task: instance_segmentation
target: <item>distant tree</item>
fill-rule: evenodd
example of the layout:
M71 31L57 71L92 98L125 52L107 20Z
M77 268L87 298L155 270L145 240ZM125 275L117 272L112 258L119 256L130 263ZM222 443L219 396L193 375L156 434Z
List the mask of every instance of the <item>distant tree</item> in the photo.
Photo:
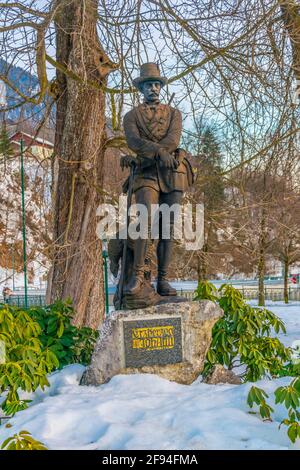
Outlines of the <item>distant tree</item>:
M7 130L5 121L3 121L0 133L0 158L5 162L8 158L13 156L14 155L14 151L11 144L9 137L8 131Z
M282 198L276 209L274 216L274 231L275 233L274 240L270 248L270 252L274 258L280 260L283 266L284 288L284 302L288 304L289 296L288 283L290 267L295 263L300 260L300 236L299 232L300 222L300 194L293 191L286 191L282 193Z
M189 201L195 204L199 203L203 203L204 207L204 244L201 250L197 250L192 257L187 252L187 257L190 258L190 265L196 270L198 281L203 281L216 274L219 266L219 258L218 253L220 246L218 229L220 221L218 213L224 205L225 200L224 185L224 181L222 175L222 162L223 158L221 150L220 138L216 129L211 125L204 126L201 121L196 124L196 131L193 135L184 139L184 144L193 155L193 165L197 172L197 178L191 192L188 196Z
M235 184L231 188L230 195L231 212L228 218L229 229L227 233L227 243L229 247L229 251L232 255L231 264L243 273L246 266L248 272L256 273L258 280L258 302L262 307L265 303L265 297L264 280L267 273L267 262L270 258L280 259L285 264L285 285L287 290L288 269L291 263L296 261L297 245L297 227L299 227L299 220L296 216L297 211L295 193L291 196L287 188L287 176L282 174L274 174L268 165L264 170L245 168L242 175L240 171L234 175Z

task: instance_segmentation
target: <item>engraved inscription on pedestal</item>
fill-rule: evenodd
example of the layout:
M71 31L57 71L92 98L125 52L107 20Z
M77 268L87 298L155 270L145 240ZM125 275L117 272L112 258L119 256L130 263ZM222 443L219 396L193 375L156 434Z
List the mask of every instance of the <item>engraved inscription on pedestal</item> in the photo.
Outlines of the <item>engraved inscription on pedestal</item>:
M123 323L124 342L125 358L125 367L140 367L152 365L164 365L182 362L182 342L181 317L170 317L168 318L162 318L147 320L138 320L134 321L124 320Z

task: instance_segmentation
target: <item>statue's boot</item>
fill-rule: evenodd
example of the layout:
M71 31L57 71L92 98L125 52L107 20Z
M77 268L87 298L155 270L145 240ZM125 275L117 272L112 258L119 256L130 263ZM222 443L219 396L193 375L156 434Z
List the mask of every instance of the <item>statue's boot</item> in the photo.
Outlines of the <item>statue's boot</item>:
M138 239L135 241L134 254L133 273L131 278L127 284L124 289L124 294L134 295L138 293L142 287L144 280L145 262L145 258L147 250L147 240L142 239Z
M162 296L175 296L178 294L177 293L176 289L172 287L166 279L162 277L158 277L157 286L157 293Z
M177 296L177 290L171 286L167 280L168 268L170 263L172 251L172 240L163 239L159 241L157 248L158 269L157 288L157 293L162 296Z
M129 294L134 295L138 293L141 289L143 285L144 279L144 271L143 267L141 268L136 267L133 271L133 274L127 285L125 286L124 290L124 294Z

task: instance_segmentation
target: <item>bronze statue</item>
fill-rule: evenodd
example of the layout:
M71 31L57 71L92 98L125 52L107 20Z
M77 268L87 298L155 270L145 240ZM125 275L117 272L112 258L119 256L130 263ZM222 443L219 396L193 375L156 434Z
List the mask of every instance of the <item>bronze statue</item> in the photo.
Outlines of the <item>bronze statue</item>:
M133 80L134 84L144 96L144 102L127 113L124 118L124 130L128 146L136 155L134 163L135 169L132 190L135 196L135 202L146 206L151 215L151 204L166 204L170 206L181 203L183 192L193 183L193 172L185 151L179 147L182 130L182 119L180 111L167 104L162 104L159 99L160 90L166 83L168 79L161 77L157 64L153 63L146 63L141 66L141 72L139 77ZM148 286L145 280L145 264L151 240L151 234L150 219L148 225L148 239L140 238L134 241L133 254L131 260L132 268L124 286L118 294L132 300L129 302L131 309L135 298L149 297L149 301L144 305L150 305L175 296L177 291L169 285L167 278L172 253L174 220L174 214L171 213L170 226L170 239L163 239L161 235L161 226L157 249L157 295L150 295L149 289L153 289L148 277ZM132 165L132 159L124 156L121 164L126 167ZM125 306L128 309L128 301Z

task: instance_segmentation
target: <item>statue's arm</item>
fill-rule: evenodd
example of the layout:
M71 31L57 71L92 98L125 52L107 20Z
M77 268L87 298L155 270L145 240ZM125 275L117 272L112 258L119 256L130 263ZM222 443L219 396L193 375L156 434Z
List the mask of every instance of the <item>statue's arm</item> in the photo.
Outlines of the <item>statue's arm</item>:
M167 134L159 143L160 146L168 150L170 153L176 150L179 145L181 137L182 131L182 118L181 113L178 109L173 109L173 114Z
M134 113L130 112L124 116L123 124L126 140L129 148L140 156L146 158L150 159L154 159L157 155L157 153L161 145L157 143L151 141L140 137L140 133L135 119Z

